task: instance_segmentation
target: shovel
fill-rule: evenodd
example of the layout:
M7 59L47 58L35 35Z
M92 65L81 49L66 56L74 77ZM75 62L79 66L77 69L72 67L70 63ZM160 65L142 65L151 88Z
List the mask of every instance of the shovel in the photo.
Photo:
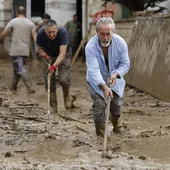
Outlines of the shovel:
M47 112L46 116L51 116L50 111L50 81L51 75L50 77L50 72L48 72L48 82L47 87L48 99L47 108ZM48 63L48 70L50 67L50 63Z
M108 129L108 125L110 112L110 108L111 96L108 96L107 101L106 116L105 128L104 137L104 141L103 150L102 157L104 158L108 158L109 160L110 157L107 153L106 149L107 143ZM111 88L111 83L109 83L109 88Z

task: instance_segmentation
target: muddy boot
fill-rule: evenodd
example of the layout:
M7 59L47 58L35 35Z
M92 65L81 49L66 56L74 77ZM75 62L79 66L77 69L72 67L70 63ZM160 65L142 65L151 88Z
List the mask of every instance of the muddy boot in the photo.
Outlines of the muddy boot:
M12 91L16 91L17 90L17 86L20 79L20 76L16 74L14 74L13 81L12 82L11 89Z
M104 123L97 123L95 122L96 135L102 137L104 137L105 126Z
M76 99L73 98L71 101L70 94L70 87L62 87L63 91L64 103L65 108L68 109L73 108L74 107L73 103Z
M113 127L113 132L116 133L120 133L120 134L124 132L124 128L123 124L120 123L119 117L113 116L112 115L111 120Z
M31 80L29 78L26 72L21 74L21 78L26 86L27 88L28 93L34 93L35 91L35 90L32 86Z
M52 92L54 93L50 93L50 103L52 111L53 114L57 114L58 112L58 108L57 97L56 92Z

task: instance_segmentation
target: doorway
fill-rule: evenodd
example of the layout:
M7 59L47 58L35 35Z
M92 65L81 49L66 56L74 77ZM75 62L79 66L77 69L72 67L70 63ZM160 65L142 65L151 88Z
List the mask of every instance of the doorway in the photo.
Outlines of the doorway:
M42 16L45 12L45 0L32 0L31 3L31 17L42 17Z
M12 18L15 18L16 16L16 9L20 6L24 6L26 10L26 0L13 0L12 3Z
M81 24L81 30L80 28L81 31L79 33L79 37L78 35L79 39L79 44L82 38L82 0L77 0L76 3L76 14L78 15L78 19Z

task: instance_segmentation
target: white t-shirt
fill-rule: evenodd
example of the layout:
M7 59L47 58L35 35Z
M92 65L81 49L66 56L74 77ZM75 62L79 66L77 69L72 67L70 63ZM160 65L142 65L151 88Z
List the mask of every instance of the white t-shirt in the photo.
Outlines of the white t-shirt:
M36 28L33 22L26 18L16 17L18 18L15 18L10 21L9 22L5 28L6 29L12 28L12 40L10 52L10 56L29 56L30 52L30 48L31 36L32 35L31 32L33 29L37 29Z

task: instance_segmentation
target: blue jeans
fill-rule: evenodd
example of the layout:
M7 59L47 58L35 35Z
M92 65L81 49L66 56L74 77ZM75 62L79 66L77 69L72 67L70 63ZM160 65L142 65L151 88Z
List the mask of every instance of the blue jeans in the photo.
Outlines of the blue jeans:
M19 75L26 72L25 65L26 56L12 56L13 65L14 71L14 76L15 74Z

